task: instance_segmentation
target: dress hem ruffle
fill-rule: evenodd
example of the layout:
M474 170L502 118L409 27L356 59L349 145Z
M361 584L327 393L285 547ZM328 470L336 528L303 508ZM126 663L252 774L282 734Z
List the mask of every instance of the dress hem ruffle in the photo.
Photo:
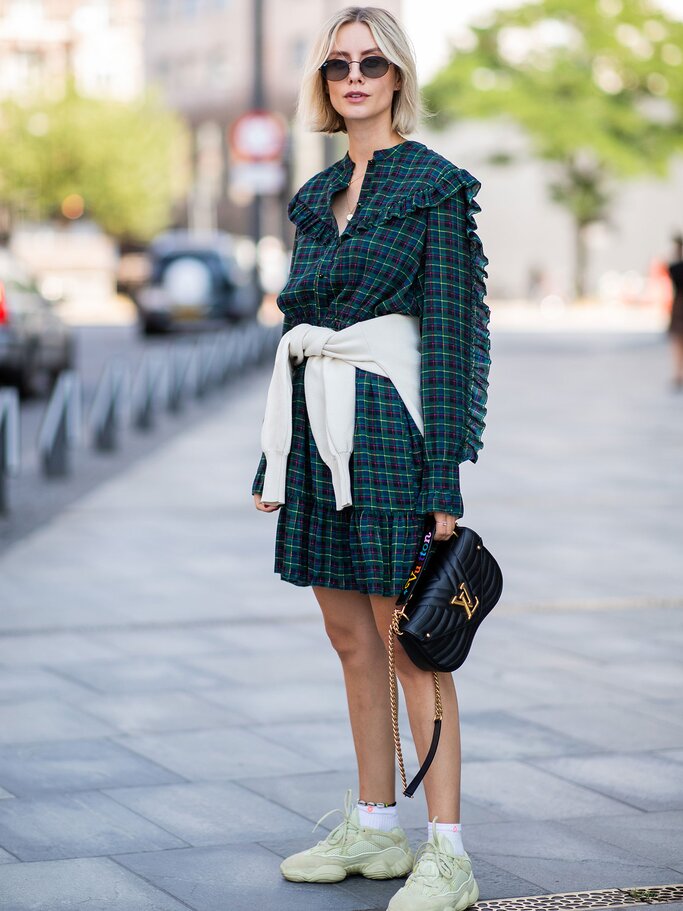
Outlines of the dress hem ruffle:
M278 522L274 570L284 580L300 586L315 585L387 596L398 596L410 570L421 539L424 516L412 511L394 511L352 506L339 511L333 506L305 498L293 500L281 507Z

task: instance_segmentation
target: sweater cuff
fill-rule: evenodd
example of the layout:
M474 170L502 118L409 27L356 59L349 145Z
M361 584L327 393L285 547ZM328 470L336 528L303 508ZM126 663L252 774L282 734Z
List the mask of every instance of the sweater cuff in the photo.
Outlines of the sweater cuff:
M266 466L266 459L265 454L262 454L252 486L251 493L253 495L262 493Z
M456 461L450 462L427 462L425 466L421 490L418 501L417 511L422 514L440 511L459 518L464 514L463 505L460 490L459 465Z

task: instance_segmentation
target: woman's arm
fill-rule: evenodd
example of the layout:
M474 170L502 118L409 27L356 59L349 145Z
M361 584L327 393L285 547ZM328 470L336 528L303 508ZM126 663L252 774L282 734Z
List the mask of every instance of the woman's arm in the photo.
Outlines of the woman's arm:
M488 368L488 309L483 302L486 259L474 230L473 212L480 210L473 198L480 185L469 175L471 182L428 209L425 245L425 294L421 324L422 340L421 384L426 460L419 506L421 512L441 511L459 518L463 513L458 464L467 459L476 460L476 449L481 448Z

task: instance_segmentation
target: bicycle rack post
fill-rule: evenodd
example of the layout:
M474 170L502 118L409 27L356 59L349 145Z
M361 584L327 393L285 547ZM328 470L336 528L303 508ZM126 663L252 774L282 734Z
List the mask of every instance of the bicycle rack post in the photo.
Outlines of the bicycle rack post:
M7 387L8 388L0 388L0 514L6 514L9 510L6 482L8 474L16 474L19 470L20 459L19 444L19 422L20 418L19 405L19 397L16 389Z
M43 474L47 477L62 477L70 472L69 455L69 448L79 442L81 436L82 402L80 378L75 371L66 370L61 372L53 390L42 420L37 441L38 451Z

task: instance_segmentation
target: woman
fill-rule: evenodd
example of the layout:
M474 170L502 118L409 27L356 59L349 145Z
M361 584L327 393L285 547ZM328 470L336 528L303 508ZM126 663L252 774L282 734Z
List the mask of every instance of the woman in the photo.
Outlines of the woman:
M674 390L678 391L683 390L683 235L678 234L673 237L674 251L674 260L667 266L672 285L673 294L668 331L672 346L674 370L672 381Z
M323 841L282 861L281 872L289 881L335 882L354 872L379 880L411 874L389 904L390 911L452 911L473 905L479 893L463 843L460 819L460 744L458 706L452 675L440 674L444 716L439 751L424 781L429 813L427 840L413 856L398 818L387 660L388 632L396 598L415 558L426 513L435 515L438 540L450 537L463 510L457 471L462 460L476 460L483 432L489 364L488 309L483 300L486 260L475 232L479 181L418 141L407 140L421 113L415 65L407 36L393 16L378 7L351 7L338 12L323 28L308 63L298 107L314 131L347 133L349 148L343 158L310 179L289 202L288 214L296 229L290 276L277 301L285 317L262 433L264 453L252 489L257 510L279 511L274 568L286 582L313 587L329 637L342 662L359 776L359 799L354 807L347 791L345 818ZM397 669L420 762L426 756L433 729L433 678L397 648Z

